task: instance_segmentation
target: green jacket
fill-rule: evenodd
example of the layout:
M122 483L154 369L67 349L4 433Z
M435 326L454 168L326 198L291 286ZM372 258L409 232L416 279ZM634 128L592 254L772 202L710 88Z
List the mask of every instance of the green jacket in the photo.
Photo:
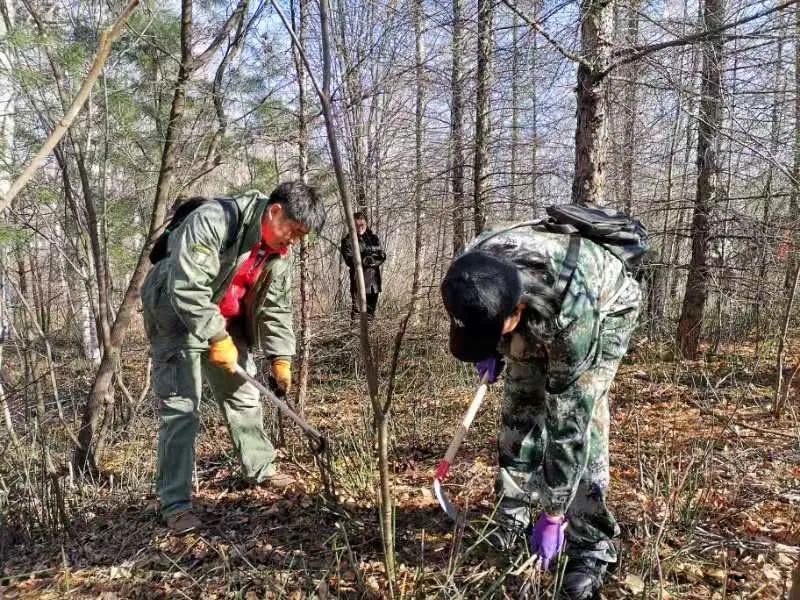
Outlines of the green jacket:
M165 358L177 351L191 349L206 349L209 340L226 334L226 321L221 314L218 305L237 270L261 238L261 219L269 199L255 189L234 198L240 215L234 244L226 245L231 219L218 202L209 202L194 210L169 237L169 254L155 265L146 278L142 291L142 299L145 324L155 357ZM239 329L230 333L243 337L250 346L260 346L267 356L291 357L295 352L295 339L292 323L292 305L291 282L293 260L291 254L286 257L274 256L267 261L256 283L244 297L244 318Z

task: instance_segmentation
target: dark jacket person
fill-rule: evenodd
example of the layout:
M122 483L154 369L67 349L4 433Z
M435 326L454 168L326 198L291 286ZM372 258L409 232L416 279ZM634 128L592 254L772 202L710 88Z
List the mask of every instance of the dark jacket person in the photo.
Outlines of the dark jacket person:
M376 309L378 297L382 290L381 266L386 258L379 239L367 225L366 219L362 212L356 212L354 216L362 262L367 304L367 312L370 317L374 316ZM358 294L356 282L356 276L350 235L349 233L341 239L341 253L345 262L349 269L350 279L350 289L352 304L352 316L358 315Z

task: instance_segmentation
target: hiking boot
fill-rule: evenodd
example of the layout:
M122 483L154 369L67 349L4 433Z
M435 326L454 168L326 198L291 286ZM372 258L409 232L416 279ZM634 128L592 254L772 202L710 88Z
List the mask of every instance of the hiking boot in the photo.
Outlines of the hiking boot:
M513 549L526 542L528 535L528 529L506 524L497 524L493 530L486 535L486 541L490 544L497 550L501 552L506 552Z
M200 528L202 524L199 518L195 515L191 509L187 509L170 515L165 518L167 527L176 535L184 535Z
M603 579L607 569L607 563L593 558L570 557L567 564L559 596L559 600L599 600Z
M276 473L258 482L258 486L272 488L278 490L284 490L296 484L296 479L287 473L277 472Z

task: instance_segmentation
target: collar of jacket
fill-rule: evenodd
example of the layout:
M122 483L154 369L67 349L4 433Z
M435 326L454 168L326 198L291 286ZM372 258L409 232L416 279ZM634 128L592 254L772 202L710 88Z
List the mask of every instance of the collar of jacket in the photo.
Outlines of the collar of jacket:
M261 241L261 221L268 202L269 198L258 190L249 190L235 197L235 200L239 208L242 221L242 225L240 228L242 235L240 239L240 252L244 251L247 252Z

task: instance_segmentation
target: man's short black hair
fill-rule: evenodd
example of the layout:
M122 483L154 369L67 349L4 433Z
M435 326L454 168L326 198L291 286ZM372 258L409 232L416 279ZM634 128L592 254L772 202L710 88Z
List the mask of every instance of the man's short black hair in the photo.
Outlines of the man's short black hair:
M358 211L353 214L354 221L359 219L364 221L366 222L367 220L363 212L359 211Z
M282 183L273 190L269 198L268 205L275 204L280 204L290 219L303 224L311 232L320 233L326 221L326 214L324 206L316 190L302 181L297 180Z

